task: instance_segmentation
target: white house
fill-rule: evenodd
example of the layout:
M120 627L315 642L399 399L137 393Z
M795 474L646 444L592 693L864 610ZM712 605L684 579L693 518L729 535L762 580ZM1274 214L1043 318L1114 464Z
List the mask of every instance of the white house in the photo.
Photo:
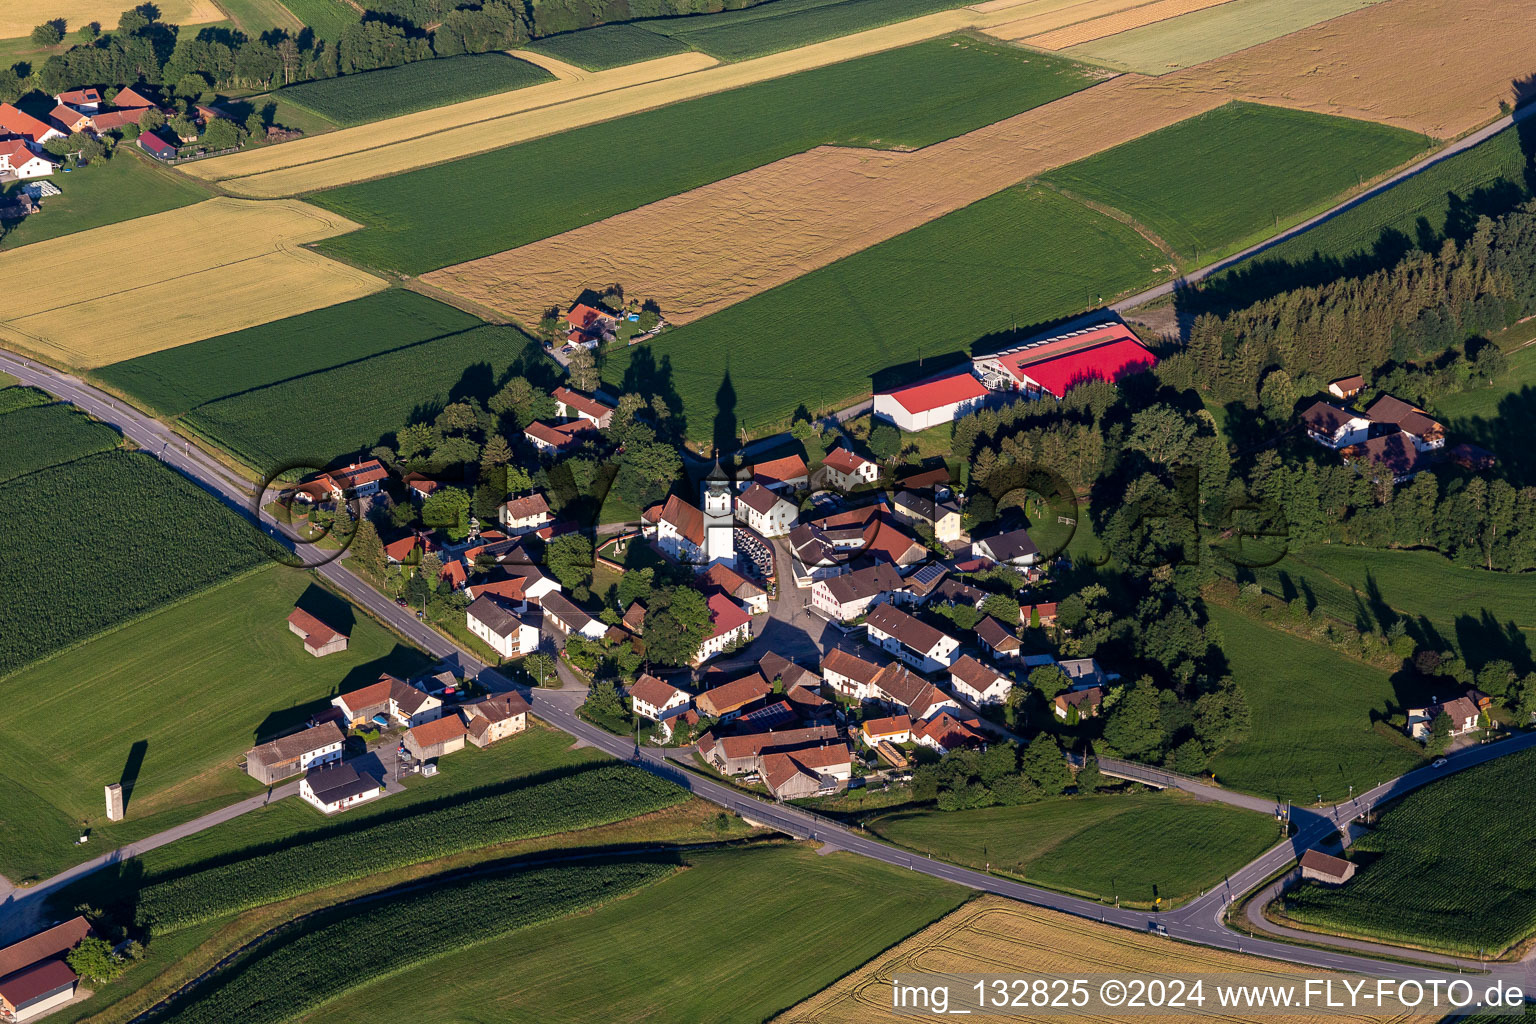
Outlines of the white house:
M883 718L866 720L861 726L857 735L864 745L874 749L882 741L898 744L912 741L912 720L908 715L903 714Z
M553 518L545 495L540 491L526 496L510 499L501 506L498 512L498 520L509 535L521 535L538 530L549 524Z
M845 491L850 491L861 485L873 484L877 482L879 474L878 464L853 452L851 449L840 447L828 453L823 462L827 483Z
M0 174L9 173L19 179L44 177L52 175L55 169L55 164L47 158L32 151L22 139L0 141Z
M1040 554L1037 546L1024 528L1011 531L974 541L972 545L972 554L999 563L1027 566L1039 562Z
M865 700L875 698L874 684L881 672L883 666L867 660L841 648L833 648L824 655L820 664L821 674L826 683L837 693L856 700Z
M956 659L959 641L886 602L877 606L865 617L869 640L920 671L934 671L950 667Z
M471 632L485 642L505 658L518 657L537 649L539 632L535 626L525 622L491 597L482 595L474 600L466 610L467 625Z
M893 390L876 393L873 403L873 415L892 423L906 432L918 432L954 419L985 404L990 396L988 389L966 368Z
M894 599L906 586L899 573L888 563L880 562L867 568L843 575L829 577L816 581L811 588L811 604L832 619L841 622L849 622L864 614L872 605Z
M637 716L653 721L660 721L678 711L684 710L692 704L692 698L690 694L667 683L645 672L628 689L634 712Z
M894 498L892 509L896 516L910 522L919 522L928 525L933 531L935 539L942 543L958 542L961 537L961 517L959 507L950 501L936 501L931 497L911 491L901 491Z
M963 655L952 664L949 670L952 689L972 703L979 705L1002 703L1007 697L1013 685L1008 677L967 655Z
M1423 452L1441 448L1445 445L1446 437L1444 426L1418 407L1390 395L1383 395L1366 408L1366 415L1375 423L1395 426L1410 439L1417 450Z
M383 785L369 774L357 770L352 764L342 761L334 761L310 769L300 784L299 791L300 797L326 814L334 814L382 795Z
M735 516L764 537L774 537L788 534L797 522L799 509L796 504L755 481L735 502Z
M704 562L705 531L703 514L700 510L676 495L671 495L664 504L647 509L643 515L644 522L661 551L678 562L686 564L698 564Z
M601 639L609 628L606 624L592 617L560 593L551 593L544 597L541 606L546 619L559 633L580 635L590 639Z
M563 419L582 419L601 429L605 429L610 426L616 408L593 396L588 396L561 385L551 393L556 405L556 414Z
M318 764L342 759L345 736L334 722L326 722L317 726L284 736L252 749L246 752L247 773L266 786L297 774Z
M732 599L717 591L708 598L707 603L711 614L712 634L704 640L694 658L694 663L701 663L723 652L734 644L751 638L751 619L747 612Z
M745 609L749 614L766 614L769 609L767 592L731 568L723 564L718 563L709 567L700 577L700 581L706 588L713 587L729 596Z
M1323 401L1318 401L1301 413L1301 422L1312 439L1318 443L1335 450L1365 441L1369 434L1371 420L1367 417Z

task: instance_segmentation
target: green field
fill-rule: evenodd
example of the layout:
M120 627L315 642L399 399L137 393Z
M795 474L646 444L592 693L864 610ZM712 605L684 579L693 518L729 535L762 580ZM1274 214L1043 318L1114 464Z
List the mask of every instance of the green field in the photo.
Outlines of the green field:
M1003 44L939 39L680 103L434 167L321 193L311 199L367 226L364 230L325 241L320 248L350 261L415 274L512 248L635 208L823 144L916 148L958 135L1086 87L1094 82L1078 64Z
M0 415L0 485L38 470L71 462L84 457L118 447L122 439L115 429L91 419L70 405L54 404L23 408Z
M281 0L220 0L220 7L230 15L238 28L251 38L259 38L263 32L276 28L298 33L304 27L303 22L284 6Z
M29 386L18 386L16 379L7 374L0 374L0 400L0 414L47 405L54 401L51 395Z
M1536 762L1536 751L1527 750L1469 769L1411 793L1381 816L1376 829L1353 843L1350 858L1363 865L1348 884L1335 890L1305 883L1286 895L1287 915L1312 927L1470 955L1495 955L1536 932L1536 829L1529 814L1513 813L1512 800L1528 790Z
M11 753L0 764L0 872L14 879L43 877L86 855L73 847L81 821L90 822L94 852L155 832L193 816L188 811L209 802L225 803L260 789L233 765L255 743L300 724L337 693L373 682L383 670L404 676L428 666L429 660L312 584L307 573L275 565L169 607L14 676L4 684L16 708L0 725L0 744ZM304 606L351 623L349 650L320 660L307 654L284 620L302 597ZM103 820L101 786L118 780L126 783L128 819L118 824ZM46 815L12 813L18 804L47 809ZM196 728L188 728L188 718L177 707L196 717Z
M317 39L335 42L346 28L359 20L359 13L343 0L283 0L284 6L312 30Z
M1277 823L1261 814L1165 793L1140 793L1052 799L1033 804L949 812L935 811L896 814L867 823L872 832L897 844L956 863L1017 877L1032 883L1097 898L1151 906L1159 896L1167 905L1194 897L1280 840Z
M658 390L673 389L681 399L689 438L724 436L784 424L798 405L825 412L869 395L872 374L900 365L903 381L944 368L935 359L970 349L983 336L1008 332L1095 306L1167 276L1166 257L1129 227L1049 191L1022 184L705 318L674 330L647 345L610 353L603 378L617 384L635 359L670 361L670 378L652 382ZM731 395L719 398L728 375ZM644 378L666 377L667 373L636 373Z
M1372 723L1428 695L1399 691L1386 672L1346 658L1320 644L1279 631L1222 606L1209 605L1210 620L1219 628L1231 675L1244 689L1254 725L1248 738L1216 755L1209 768L1224 786L1304 804L1347 798L1352 784L1356 793L1410 770L1424 761L1407 736L1391 737L1375 730Z
M208 402L295 379L430 340L458 334L480 325L482 321L453 307L404 289L394 289L257 327L150 354L96 369L92 375L108 386L127 395L161 415L176 416Z
M419 61L392 68L296 84L272 94L273 98L306 109L341 126L350 126L522 88L554 80L554 75L535 65L504 53L496 52Z
M291 466L326 466L336 458L369 449L426 409L429 420L438 408L461 397L489 399L531 342L513 328L488 325L247 391L197 407L183 418L188 425L252 466L267 472Z
M1234 52L1366 7L1381 0L1288 0L1280 4L1270 0L1236 0L1113 35L1071 48L1070 54L1126 70L1159 75Z
M528 49L591 71L599 71L685 52L689 49L685 44L635 23L621 23L600 26L538 39L528 45Z
M958 0L778 0L743 9L693 17L674 18L643 23L646 27L723 60L738 61L794 48L964 5Z
M1429 144L1427 137L1369 122L1261 105L1235 102L1050 172L1042 180L1069 192L1120 210L1169 244L1187 265L1202 265L1265 237L1324 208L1340 196L1423 151Z
M1287 600L1303 595L1329 615L1368 630L1386 631L1399 616L1406 619L1410 634L1430 649L1457 649L1475 665L1494 658L1511 657L1508 647L1534 646L1529 638L1536 629L1536 590L1529 576L1485 571L1457 565L1436 552L1374 549L1345 545L1314 545L1294 551L1272 568L1254 571L1263 588Z
M272 554L272 545L213 497L148 454L111 451L33 473L0 489L0 521L7 525L0 548L0 647L0 679L26 665L265 562Z
M693 1023L763 1021L826 986L964 902L968 891L931 878L841 852L822 856L800 844L688 855L688 869L572 921L554 921L519 933L514 941L481 944L358 990L353 997L325 1009L322 1019L339 1024L374 1024L380 1006L410 1005L413 1024L459 1024L469 1019L507 1024L585 1024L592 1021L687 1021ZM665 955L630 955L660 945Z
M1451 433L1457 437L1482 434L1482 427L1478 421L1493 421L1500 417L1502 406L1509 397L1536 387L1536 344L1529 344L1509 353L1507 370L1492 380L1491 384L1446 396L1434 401L1432 412L1447 422ZM1500 455L1513 454L1494 450Z
M62 195L42 198L40 211L20 221L4 237L0 247L8 250L30 243L186 206L208 199L212 193L196 179L155 165L135 152L125 151L69 173L56 175L49 180L61 189ZM12 183L0 192L18 189L21 183Z

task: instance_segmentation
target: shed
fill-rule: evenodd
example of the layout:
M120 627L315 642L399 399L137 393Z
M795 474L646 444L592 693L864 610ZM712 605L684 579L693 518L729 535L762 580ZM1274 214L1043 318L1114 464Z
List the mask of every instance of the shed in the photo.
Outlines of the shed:
M1352 878L1357 869L1357 865L1345 859L1327 854L1317 849L1308 849L1300 859L1301 874L1304 879L1332 886L1340 886Z

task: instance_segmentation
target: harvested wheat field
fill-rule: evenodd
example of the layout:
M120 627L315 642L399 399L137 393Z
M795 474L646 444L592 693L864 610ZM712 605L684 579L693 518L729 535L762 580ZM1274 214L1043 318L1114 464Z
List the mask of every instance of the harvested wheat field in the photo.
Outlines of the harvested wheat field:
M374 123L274 147L197 162L188 171L223 184L228 190L255 197L289 196L395 174L701 96L788 75L1006 20L1015 7L1039 0L1016 0L986 13L967 8L945 11L746 61L722 65L702 54L688 53L594 73L581 80L549 83L506 94Z
M1054 30L1024 37L1010 34L1004 35L1011 27L1006 26L990 31L995 35L1045 49L1058 50L1220 5L1231 0L1157 0L1152 2Z
M1499 103L1517 100L1516 81L1527 79L1536 69L1536 17L1512 17L1511 0L1387 0L1376 5L1158 80L1173 88L1202 90L1284 106L1371 120L1445 139L1457 137L1499 116Z
M62 18L66 20L66 32L73 32L92 21L99 22L105 31L115 27L123 11L134 5L123 0L5 0L0 6L0 39L28 36L33 28L47 20ZM224 20L226 16L211 0L158 0L156 5L160 10L160 20L169 24L186 25L204 24Z
M630 293L657 299L670 322L685 324L890 238L1042 172L1172 124L1226 102L1222 96L1172 91L1138 76L1122 76L948 141L908 153L821 147L526 246L429 273L422 280L532 325L547 306L592 284L622 280Z
M0 291L0 337L7 345L79 368L91 368L246 328L353 299L385 288L385 281L297 246L356 229L347 219L294 200L259 202L220 197L188 207L40 242L0 255L0 275L29 285Z
M1316 975L1317 971L1250 956L1185 945L985 894L874 959L864 967L775 1018L776 1024L870 1024L892 1020L891 981L894 974L1034 974L1051 975L1144 973L1162 975L1226 972L1274 976ZM1212 1013L1205 1015L1163 1015L1156 1019L1174 1024L1189 1021L1253 1019ZM1438 1016L1418 1017L1333 1017L1340 1022L1438 1020ZM1142 1020L1146 1017L1073 1014L1073 1021L1109 1022ZM1266 1015L1262 1019L1280 1024L1317 1019L1313 1016ZM969 1019L1003 1019L991 1015Z

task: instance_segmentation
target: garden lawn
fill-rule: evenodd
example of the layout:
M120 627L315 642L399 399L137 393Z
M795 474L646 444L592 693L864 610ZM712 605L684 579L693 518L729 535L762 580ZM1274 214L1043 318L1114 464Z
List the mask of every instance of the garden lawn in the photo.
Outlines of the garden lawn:
M1322 645L1267 626L1232 609L1209 604L1210 618L1220 630L1231 676L1244 688L1253 723L1248 738L1216 754L1209 768L1222 785L1303 805L1347 798L1351 787L1360 792L1420 765L1424 759L1417 745L1384 723L1389 711L1399 713L1421 694L1399 691L1386 672L1347 658ZM1381 732L1373 728L1373 719L1381 721Z
M91 419L70 405L52 404L21 408L0 415L0 483L7 483L32 472L72 461L117 447L122 439L115 429Z
M343 0L282 0L288 10L312 29L315 37L333 43L338 40L345 29L359 20L359 13Z
M529 43L526 48L590 71L599 71L689 51L686 44L632 22L612 24L542 38Z
M1083 198L1122 211L1173 248L1188 267L1202 265L1270 235L1326 207L1343 194L1422 153L1431 143L1426 137L1375 123L1257 104L1231 103L1045 174L1042 180Z
M92 376L162 415L177 416L208 402L323 371L433 339L450 336L480 325L482 321L453 307L404 289L393 289L279 321L115 363L94 370Z
M1411 793L1382 815L1376 828L1353 843L1349 857L1362 865L1348 885L1336 890L1306 883L1286 895L1287 915L1315 928L1469 955L1496 954L1536 932L1536 824L1529 814L1515 812L1511 798L1527 791L1536 765L1536 751L1527 750L1466 770Z
M676 391L691 439L721 438L785 425L798 405L820 414L868 397L873 376L881 387L936 373L976 347L1000 347L1012 331L1097 306L1168 276L1166 257L1127 226L1050 191L1021 184L701 320L667 332L646 345L609 353L602 375L616 386L629 375L658 393Z
M379 1006L410 1004L414 1024L455 1024L464 1020L464 1006L475 1006L475 1018L500 1024L656 1020L696 1023L762 1021L822 988L959 905L969 893L947 883L844 853L821 856L799 844L688 855L688 869L581 917L552 922L519 932L515 937L480 944L368 986L324 1010L322 1018L334 1024L373 1022ZM614 951L653 948L664 930L665 956L617 956Z
M959 135L1087 87L1097 80L1075 62L998 43L946 37L676 104L441 165L319 193L311 200L366 225L364 230L327 242L324 251L354 262L416 274L509 249L701 186L822 144L885 147L920 147Z
M194 204L211 197L207 187L195 179L152 164L147 158L126 150L65 175L60 173L49 180L61 189L62 195L42 198L41 211L20 221L4 237L0 247L9 250L27 244ZM22 183L13 182L8 188L15 191Z
M0 744L11 753L0 764L0 873L14 880L44 876L100 851L189 819L193 810L260 791L234 764L249 747L301 723L337 693L372 683L384 670L404 677L429 665L428 659L314 585L298 570L273 565L159 612L11 677L4 684L12 709L0 724ZM350 632L348 650L322 659L310 657L284 620L300 600ZM110 824L103 819L102 785L124 782L127 820ZM92 830L91 850L80 852L73 844L83 820ZM43 813L18 814L21 805Z
M700 16L665 19L641 23L645 28L672 38L725 61L737 61L792 49L964 5L960 0L775 0L752 7Z
M186 424L264 473L295 466L321 467L344 455L366 451L421 414L429 421L438 408L467 396L483 401L493 395L532 342L512 327L484 326L257 388L199 406L183 417Z
M555 80L551 72L505 53L495 52L418 61L392 68L301 83L272 94L273 98L308 110L342 126L350 126L521 88Z
M1281 840L1276 822L1258 813L1168 793L1139 793L1051 799L1033 804L949 812L935 810L895 814L868 822L871 831L899 845L963 865L1010 875L1032 883L1102 899L1151 906L1159 896L1165 905L1190 899Z

